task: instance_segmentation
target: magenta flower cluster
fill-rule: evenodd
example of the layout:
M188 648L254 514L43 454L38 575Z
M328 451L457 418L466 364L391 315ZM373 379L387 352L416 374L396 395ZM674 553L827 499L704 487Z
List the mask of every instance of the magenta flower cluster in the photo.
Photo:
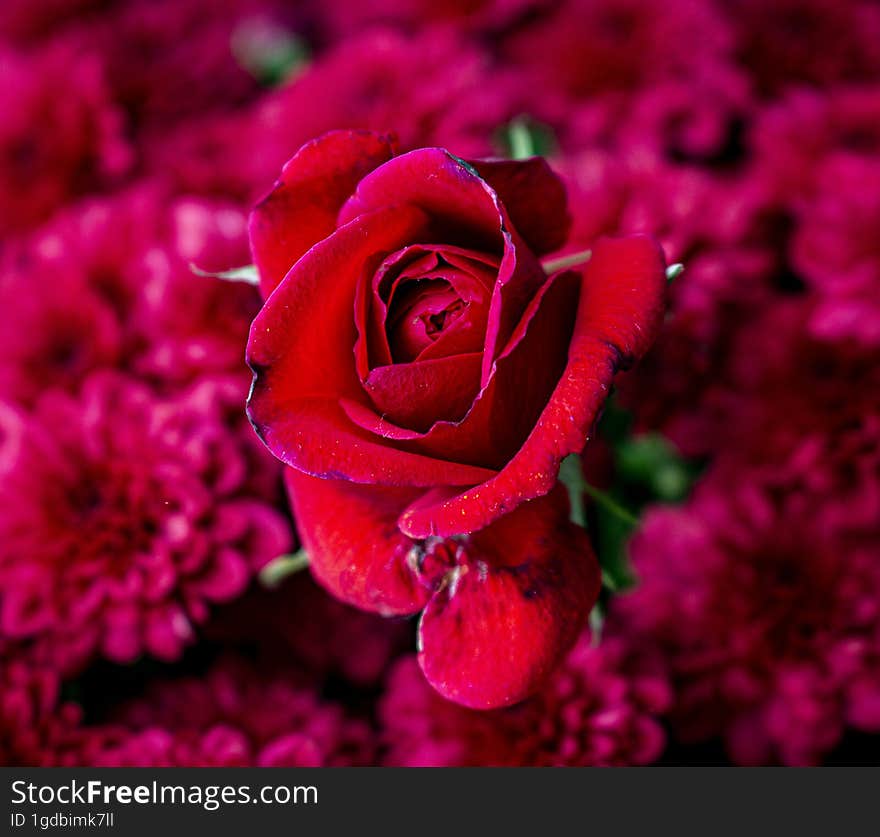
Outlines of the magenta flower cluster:
M0 6L0 670L0 765L611 765L704 761L795 765L880 758L880 6L873 0L473 0L469 2L225 0L5 0ZM589 630L536 696L503 710L477 711L447 702L426 684L417 666L412 622L361 613L333 599L304 574L285 579L278 570L298 546L280 464L263 448L244 412L251 377L243 360L249 325L263 304L255 286L210 275L251 263L246 217L297 147L337 128L393 133L401 151L439 145L462 157L545 155L565 180L573 229L562 256L588 249L600 234L651 233L684 272L669 287L669 311L658 341L639 366L616 379L613 403L583 457L586 478L640 518L610 539L602 506L585 497L588 529L603 568L614 551L631 586L603 593ZM663 462L638 453L660 446Z

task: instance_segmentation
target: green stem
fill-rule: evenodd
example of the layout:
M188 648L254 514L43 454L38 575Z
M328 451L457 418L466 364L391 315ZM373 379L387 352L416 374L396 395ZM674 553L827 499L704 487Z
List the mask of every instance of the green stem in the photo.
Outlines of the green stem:
M583 487L584 492L596 503L631 527L635 528L638 524L638 520L636 516L620 505L607 494L594 487L585 481Z
M308 567L309 563L308 555L303 548L294 553L279 556L268 563L259 571L259 580L262 585L269 588L277 587L287 577L297 573Z
M534 145L528 126L524 120L519 118L513 120L508 127L508 139L510 150L511 158L515 160L523 160L535 156L536 151Z
M256 266L252 264L219 272L211 272L203 270L193 263L188 264L191 271L196 275L202 277L216 278L233 282L241 282L257 286L259 285L259 278Z
M542 263L545 272L549 275L554 273L560 270L586 263L592 257L592 250L581 251L554 259L548 260Z

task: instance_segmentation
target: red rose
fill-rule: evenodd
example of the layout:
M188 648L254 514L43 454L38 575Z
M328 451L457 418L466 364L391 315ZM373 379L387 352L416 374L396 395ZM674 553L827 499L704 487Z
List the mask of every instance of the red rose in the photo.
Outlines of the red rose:
M518 701L536 689L574 642L599 590L599 571L584 531L570 522L566 491L557 482L560 459L583 448L616 370L646 351L659 324L665 285L663 252L647 237L599 241L583 274L567 269L548 276L537 258L562 246L568 228L565 189L543 160L466 162L439 148L424 148L397 156L391 139L364 132L332 132L306 145L289 161L274 189L251 215L251 244L267 301L252 325L247 356L255 376L248 407L250 418L269 449L289 466L288 484L299 529L316 578L342 600L383 614L421 614L419 660L431 685L447 697L473 707L494 707Z

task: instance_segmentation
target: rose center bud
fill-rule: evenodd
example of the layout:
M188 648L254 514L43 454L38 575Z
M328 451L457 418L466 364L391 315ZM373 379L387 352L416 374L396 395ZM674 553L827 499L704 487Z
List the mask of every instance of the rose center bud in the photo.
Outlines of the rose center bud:
M469 304L462 299L448 281L438 278L428 278L409 282L396 294L387 320L386 330L394 362L411 362L428 346L434 342L464 314Z

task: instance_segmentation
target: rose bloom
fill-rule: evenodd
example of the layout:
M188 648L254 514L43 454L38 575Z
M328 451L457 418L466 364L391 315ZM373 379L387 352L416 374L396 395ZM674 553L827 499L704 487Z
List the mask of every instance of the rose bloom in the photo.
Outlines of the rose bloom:
M208 379L174 398L160 399L139 382L109 371L90 375L77 398L53 389L44 393L30 413L4 405L0 438L0 501L5 512L0 517L0 630L3 636L46 646L56 669L73 673L97 651L117 662L131 662L145 652L167 661L177 659L194 636L195 625L205 621L212 604L227 601L243 592L258 567L289 548L288 524L272 505L275 496L256 493L252 439L226 421L229 392L223 379Z
M333 132L305 145L285 167L275 188L251 215L251 243L267 302L252 325L247 355L255 376L247 411L268 448L288 466L287 481L299 529L315 577L337 596L354 605L389 615L423 613L419 627L420 663L428 679L444 696L480 709L518 701L537 688L574 642L599 589L598 569L583 530L570 523L566 492L556 481L561 458L583 448L616 371L644 353L660 323L665 289L664 260L659 246L646 237L597 241L585 271L557 270L548 276L537 257L563 245L568 224L564 188L542 160L466 162L439 148L425 148L397 156L392 141L371 133Z
M600 646L595 646L590 635L585 633L566 660L537 695L516 706L482 713L444 701L424 683L414 657L403 658L395 665L380 704L380 715L387 752L383 763L394 766L599 766L649 764L663 751L665 737L657 717L669 708L671 691L661 669L650 659L641 658L617 639L604 637Z
M677 735L685 743L721 737L732 760L744 764L780 763L794 765L818 763L840 740L845 729L880 732L880 569L877 553L880 494L874 473L873 518L865 524L851 518L847 509L849 498L813 488L822 462L793 462L787 467L745 467L738 463L713 469L684 507L652 508L631 544L631 555L640 583L633 593L615 599L611 620L640 648L656 648L666 660L676 692L670 719Z

